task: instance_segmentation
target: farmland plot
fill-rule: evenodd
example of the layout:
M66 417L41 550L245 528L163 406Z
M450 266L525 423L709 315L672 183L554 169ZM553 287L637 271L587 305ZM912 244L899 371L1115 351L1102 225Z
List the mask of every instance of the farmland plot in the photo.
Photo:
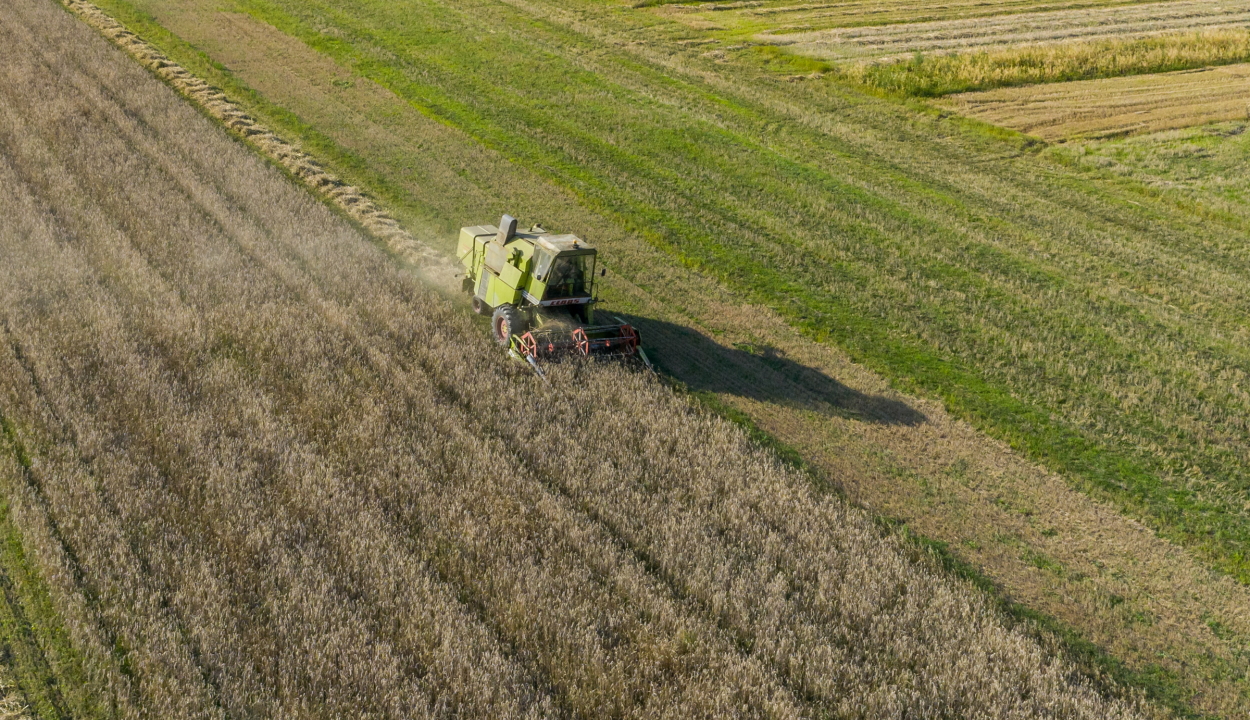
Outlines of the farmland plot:
M915 550L746 441L737 428L694 411L648 377L609 368L561 368L548 387L503 359L465 315L413 280L384 254L48 1L16 0L0 9L0 213L0 413L4 420L0 483L101 702L76 708L75 715L134 717L873 717L930 714L995 717L1135 717L1134 707L1101 696L1032 638L1007 627L978 594L942 576Z
M1182 0L1125 7L1107 7L1000 15L982 18L777 33L763 32L755 37L805 57L833 63L834 74L861 84L906 95L935 96L993 88L1167 72L1250 61L1250 4L1243 0L1225 4Z
M246 3L246 17L201 0L107 2L152 38L172 30L196 45L170 44L184 59L330 158L351 181L382 192L416 222L453 227L486 206L560 219L603 244L645 319L665 313L710 335L754 374L729 382L696 363L678 376L719 392L742 385L757 402L743 407L842 475L848 465L866 473L845 484L860 497L940 537L1022 601L1072 622L1171 693L1219 716L1246 707L1244 589L1219 580L1203 562L1237 568L1242 540L1239 479L1213 484L1207 477L1239 478L1237 427L1220 423L1235 410L1238 370L1197 361L1238 362L1235 349L1204 344L1243 316L1235 230L1164 204L1141 208L1139 194L1090 183L957 123L914 117L891 103L855 96L830 83L783 84L738 63L705 58L702 48L675 53L665 40L691 37L643 11L628 13L593 0L496 3ZM907 387L924 387L949 401L956 417L992 418L1000 437L1072 475L1048 474L965 427L954 443L933 404L919 405L931 420L915 425L882 425L818 413L762 387L783 384L786 361L737 351L774 335L784 351L811 363L813 343L844 359L821 368L863 393L895 395L880 378L866 384L846 368L842 347ZM782 327L766 336L735 314L745 295L773 304ZM977 514L957 518L951 505L934 506L933 491L967 484ZM690 333L678 330L664 346L685 357ZM1029 403L997 405L980 403L1000 390ZM1056 429L1069 421L1083 423L1080 437ZM1207 444L1165 430L1182 424ZM1195 302L1196 288L1220 300ZM128 8L153 12L161 26Z
M1006 14L1108 7L1121 7L1142 4L1133 0L979 0L953 0L949 2L935 3L918 0L890 0L886 2L867 0L850 0L846 2L775 0L700 3L650 2L642 1L638 5L654 5L657 13L701 30L724 31L738 37L764 32L782 33L852 27L989 17Z
M816 338L835 341L905 383L920 382L1014 443L1083 478L1142 514L1170 538L1198 547L1217 566L1239 575L1247 533L1239 490L1246 476L1245 397L1236 387L1246 368L1244 348L1224 339L1245 333L1245 246L1227 226L1195 221L1184 209L1165 206L1143 215L1135 196L1071 181L1013 146L948 125L825 83L783 84L747 65L720 62L698 49L678 51L629 41L652 16L610 11L589 0L526 3L525 12L490 2L390 4L367 0L341 4L256 0L246 9L439 120L460 130L611 218L600 237L620 237L622 225L718 278L741 296L761 299ZM495 26L515 28L486 44L472 40Z
M1199 70L1064 83L1050 85L998 89L954 95L944 99L941 103L964 115L1050 140L1108 137L1155 132L1204 124L1208 122L1243 120L1250 116L1250 63Z
M1060 619L1131 667L1150 667L1150 678L1171 677L1211 713L1242 706L1245 688L1234 679L1245 665L1238 657L1241 609L1250 606L1250 594L1115 510L1098 503L951 417L936 403L897 394L883 379L850 364L839 353L805 339L779 319L687 269L677 269L659 253L578 204L552 184L421 113L396 96L250 15L219 11L213 2L148 3L169 28L211 54L216 67L199 62L198 71L229 88L240 81L333 140L304 135L330 158L337 147L369 162L336 165L376 188L404 189L387 197L418 228L431 219L448 224L442 235L454 237L455 222L480 215L482 207L522 208L538 217L563 219L602 243L613 269L604 288L614 309L633 314L643 327L649 352L674 376L741 409L836 477L850 498L898 518L925 535L952 543L964 560L985 572L1016 601ZM940 494L943 511L934 512L934 491ZM267 120L282 123L282 116L269 111ZM476 168L471 178L460 174L463 167Z
M1114 39L1129 40L1179 32L1250 27L1250 0L1214 3L1205 0L1182 0L1124 7L1102 7L1071 10L1000 15L982 18L858 27L787 33L772 40L799 53L831 61L862 60L890 61L909 58L915 54L972 53L1007 47Z
M1196 0L1180 0L1123 6L1104 5L1069 8L1029 7L1019 11L927 21L922 15L869 22L850 21L812 28L793 24L757 27L752 39L828 65L822 67L846 80L903 95L934 96L1005 87L1162 73L1250 61L1250 4L1243 0L1220 4ZM1225 108L1210 108L1200 96L1188 118L1190 124L1230 119ZM1162 75L1136 87L1155 86L1159 93L1167 93L1175 84ZM1177 126L1176 113L1169 122L1143 124L1146 130ZM734 11L775 14L784 8L754 8ZM833 9L812 6L810 12L818 14ZM733 33L713 32L714 37L729 38ZM1108 115L1105 104L1093 112ZM1084 93L1079 86L1070 92Z

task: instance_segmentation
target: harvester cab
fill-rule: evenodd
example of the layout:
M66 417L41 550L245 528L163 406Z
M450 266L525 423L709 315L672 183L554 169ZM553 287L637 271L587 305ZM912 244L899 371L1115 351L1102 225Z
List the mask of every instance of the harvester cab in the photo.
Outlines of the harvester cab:
M476 226L461 228L456 252L465 271L462 288L472 296L473 309L480 314L491 315L494 338L515 356L528 362L541 374L537 361L569 355L639 357L649 366L636 329L618 319L605 325L595 323L595 281L606 272L597 268L597 250L574 235L554 235L536 225L526 231L517 231L517 220L505 214L498 226Z

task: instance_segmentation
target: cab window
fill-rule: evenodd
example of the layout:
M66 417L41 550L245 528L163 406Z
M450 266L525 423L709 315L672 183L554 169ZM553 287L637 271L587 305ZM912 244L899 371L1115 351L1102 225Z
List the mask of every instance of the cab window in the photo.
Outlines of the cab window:
M557 298L581 296L588 294L592 283L594 268L594 255L575 255L556 258L547 281L546 298Z
M553 256L548 252L540 248L536 248L534 255L534 276L540 281L547 281L549 272L552 264Z

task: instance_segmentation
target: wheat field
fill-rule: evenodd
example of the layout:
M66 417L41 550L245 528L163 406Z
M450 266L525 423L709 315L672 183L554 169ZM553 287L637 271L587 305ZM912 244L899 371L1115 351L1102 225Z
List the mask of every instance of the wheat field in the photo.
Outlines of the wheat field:
M929 557L746 440L738 428L696 410L647 375L611 367L560 367L547 385L503 359L468 313L426 288L348 224L241 146L49 0L15 0L0 7L0 308L0 409L4 430L0 486L97 697L74 712L84 717L493 718L836 717L1131 718L1150 710L1103 694L1069 667L1051 644L1005 622L981 595L938 572Z
M926 57L918 54L911 62L858 63L837 69L838 76L856 83L908 96L933 97L984 90L1046 84L1060 84L1099 79L1113 79L1160 96L1167 96L1177 84L1175 73L1243 63L1250 59L1250 30L1213 30L1190 33L1181 33L1131 40L1108 40L1011 47L977 53L955 53ZM1091 99L1098 106L1119 103L1118 98L1095 93ZM1225 100L1250 99L1244 92L1232 92ZM1042 89L1025 91L1038 96L1051 94ZM1072 95L1080 86L1059 91ZM1132 76L1144 76L1143 81L1129 81ZM1200 106L1192 114L1202 118Z
M991 17L1012 14L1100 8L1125 8L1154 3L1137 0L951 0L937 4L926 0L848 0L832 2L825 0L733 0L725 2L674 2L670 0L636 0L634 6L653 7L651 11L699 29L725 31L744 36L761 32L789 33L839 28Z
M690 271L678 271L641 247L642 239L617 237L602 252L613 264L605 285L610 307L644 323L648 351L668 375L697 389L718 389L727 402L760 397L765 402L746 405L759 425L815 463L827 464L846 494L935 541L944 541L1016 602L1061 619L1129 668L1169 659L1159 676L1173 678L1212 715L1245 705L1237 678L1239 635L1229 635L1250 599L1231 579L1213 580L1180 550L1130 518L1092 502L1058 476L1046 474L967 427L946 419L940 406L910 397L900 398L925 415L925 421L899 433L899 425L862 422L862 415L810 414L811 406L821 407L830 381L812 378L811 369L870 397L893 396L886 380L830 360L835 351L796 340L782 321L759 308L743 307ZM332 61L249 15L218 12L211 4L178 2L163 6L180 10L158 16L172 32L183 33L249 86L298 115L307 124L326 128L355 153L369 157L369 168L404 181L412 194L387 196L390 208L404 208L403 198L446 203L436 214L451 220L474 216L482 207L527 208L532 215L589 228L585 234L601 240L611 235L611 225L580 220L578 207L528 172L528 167L491 156L381 88L358 79ZM934 489L970 482L977 477L976 512L933 507ZM739 347L774 348L807 368L795 378L793 364L738 352ZM641 268L633 282L647 281L663 268L664 286L636 287L625 274L627 266ZM697 328L717 342L693 341L686 328ZM457 176L454 169L470 165L479 169L472 179ZM201 64L197 70L229 87L230 76L214 75ZM1038 555L1046 556L1059 573L1037 568ZM454 237L454 229L422 237ZM471 184L489 179L489 188Z
M1109 6L1044 12L1033 12L951 20L843 28L764 35L771 42L788 47L798 53L832 61L891 61L909 58L915 54L976 53L1023 46L1064 43L1087 43L1110 40L1124 41L1180 33L1189 34L1203 30L1244 30L1250 26L1250 0L1212 3L1207 0L1181 0L1124 7Z
M803 31L768 30L755 37L803 57L829 63L837 76L857 84L904 95L932 97L995 88L1161 73L1239 63L1250 61L1250 3L1245 0L1216 4L1199 0L1184 0L1123 7L1100 7L1007 14L988 17Z

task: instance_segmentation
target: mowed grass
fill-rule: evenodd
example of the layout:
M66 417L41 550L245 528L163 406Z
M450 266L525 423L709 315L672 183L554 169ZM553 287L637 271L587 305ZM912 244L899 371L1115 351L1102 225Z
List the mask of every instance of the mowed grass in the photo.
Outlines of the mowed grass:
M932 394L980 427L1200 552L1216 566L1244 580L1250 578L1244 492L1250 484L1246 394L1239 389L1247 371L1247 253L1240 227L1212 221L1135 191L1089 182L1030 156L1002 160L1021 147L822 83L780 84L749 63L662 44L683 38L680 28L592 3L553 0L518 11L488 3L301 3L258 0L238 4L414 104L540 174L676 257L775 308L812 337L833 342L904 387ZM653 41L618 50L609 42L614 32Z
M1250 217L1250 124L1245 120L1234 121L1147 134L1118 140L1073 143L1055 148L1055 152L1069 161L1098 172L1107 172L1152 186L1164 192L1178 194L1221 211Z
M870 718L938 712L952 717L1139 717L1135 703L1107 699L1036 637L1009 626L985 595L942 572L937 558L835 497L748 439L738 427L699 410L646 374L612 366L557 366L548 385L502 355L469 313L429 289L358 232L49 1L24 0L0 6L0 176L9 191L0 196L0 262L0 416L5 430L0 479L24 553L48 585L52 604L87 672L77 691L100 699L104 717L483 718Z

